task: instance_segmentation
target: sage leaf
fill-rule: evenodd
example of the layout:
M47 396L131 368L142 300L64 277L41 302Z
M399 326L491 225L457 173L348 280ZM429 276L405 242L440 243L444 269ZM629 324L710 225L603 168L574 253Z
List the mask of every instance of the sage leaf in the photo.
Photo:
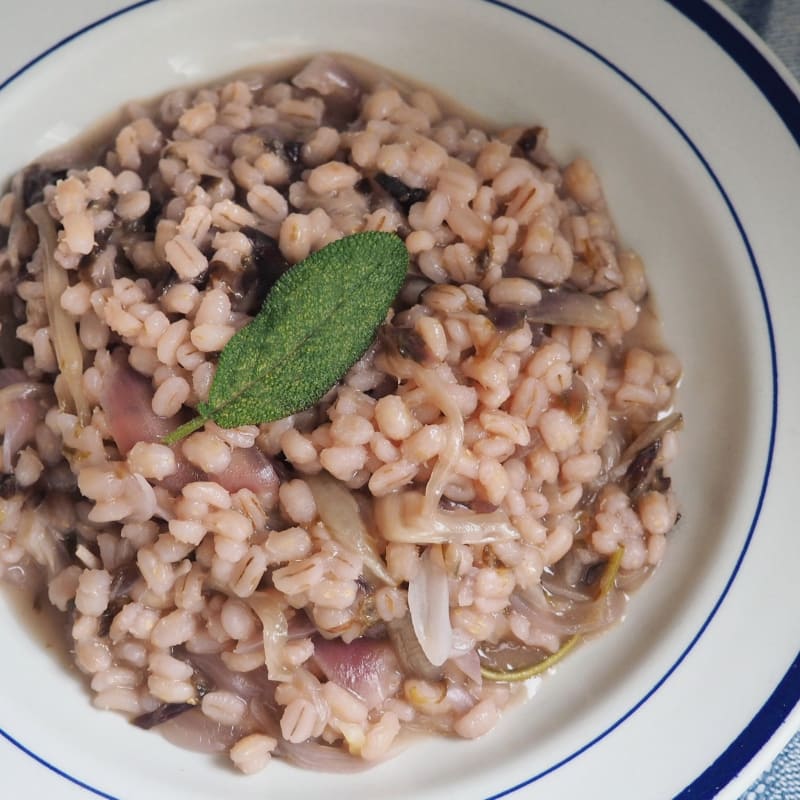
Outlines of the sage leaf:
M274 421L309 407L318 401L366 351L405 279L409 257L403 241L393 233L362 232L334 241L285 272L272 288L257 316L231 338L222 350L207 401L198 405L199 416L167 435L163 441L172 445L211 419L223 428Z

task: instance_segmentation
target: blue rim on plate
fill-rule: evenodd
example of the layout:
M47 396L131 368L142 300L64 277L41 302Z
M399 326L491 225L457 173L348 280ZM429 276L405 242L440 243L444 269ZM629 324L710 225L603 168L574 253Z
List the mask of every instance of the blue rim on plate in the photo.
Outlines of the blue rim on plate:
M800 652L775 689L747 726L722 754L699 776L676 796L674 800L700 800L714 795L728 785L771 739L800 701ZM800 146L800 98L759 49L718 11L705 3L697 3L692 0L665 0L702 30L735 61L754 83L781 119L796 142ZM774 349L772 354L774 375L777 380ZM770 326L770 345L774 348ZM773 435L777 418L773 417Z
M623 715L590 741L563 759L524 781L490 796L487 800L497 800L533 783L568 763L603 739L639 709L669 678L699 640L724 601L746 555L759 518L770 476L777 424L778 379L776 350L771 315L759 268L743 225L727 193L705 157L677 121L648 90L601 53L562 29L503 0L480 0L543 27L581 49L596 59L634 89L664 117L690 148L719 192L737 227L752 267L765 316L769 341L772 395L769 446L760 492L744 544L731 574L713 608L685 650L652 688ZM800 98L753 42L743 34L712 5L694 0L664 0L709 36L712 41L731 57L756 86L786 126L796 142L800 145ZM730 783L766 744L800 700L800 653L771 695L742 732L710 766L676 796L674 800L693 800L710 797ZM91 23L62 39L33 58L0 83L0 92L39 62L84 34L120 16L158 1L140 0ZM45 760L0 727L0 736L42 765L81 788L107 800L118 800L114 796L94 787Z

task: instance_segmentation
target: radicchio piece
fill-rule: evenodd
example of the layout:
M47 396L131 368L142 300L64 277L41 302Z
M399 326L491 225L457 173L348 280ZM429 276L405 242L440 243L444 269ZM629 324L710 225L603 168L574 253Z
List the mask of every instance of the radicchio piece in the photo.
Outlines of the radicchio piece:
M112 363L106 375L100 399L111 434L121 454L126 455L138 441L157 442L186 420L180 414L170 417L160 417L152 411L153 390L148 378L136 371L127 364L121 351L116 351L112 358ZM169 491L177 492L188 482L206 479L215 480L231 493L245 488L254 492L268 509L274 504L280 481L273 461L258 448L233 448L230 466L222 473L208 476L183 457L180 443L173 447L176 457L177 471L160 482Z
M358 695L371 708L377 707L397 692L402 682L402 675L398 661L392 646L388 641L363 637L347 643L339 639L328 640L320 636L314 638L315 648L314 659L326 677Z

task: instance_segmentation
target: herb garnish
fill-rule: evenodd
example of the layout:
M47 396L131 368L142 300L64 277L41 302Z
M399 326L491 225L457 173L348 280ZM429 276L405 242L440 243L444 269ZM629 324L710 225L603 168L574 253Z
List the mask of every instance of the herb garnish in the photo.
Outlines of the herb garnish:
M222 350L208 400L197 405L198 416L165 436L164 443L173 444L212 420L224 428L277 420L315 404L366 351L405 279L409 257L403 241L393 233L365 232L344 237L320 249L282 275L272 288L256 318L234 335Z

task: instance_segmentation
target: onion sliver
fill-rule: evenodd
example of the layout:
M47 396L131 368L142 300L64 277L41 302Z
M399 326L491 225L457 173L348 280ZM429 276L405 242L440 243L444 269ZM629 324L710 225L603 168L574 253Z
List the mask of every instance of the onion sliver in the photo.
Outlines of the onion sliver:
M284 662L283 657L285 646L288 641L288 624L285 612L286 606L285 599L275 590L255 591L246 601L259 618L262 624L265 659L269 679L276 681L290 681L293 673Z
M414 631L425 655L434 666L441 666L449 656L452 646L452 629L449 610L449 594L447 574L442 560L440 547L434 546L427 549L421 559L420 567L409 581L408 594L408 605Z
M397 377L403 379L411 379L426 392L428 400L441 410L446 420L447 439L444 447L438 456L425 490L426 511L432 513L437 507L460 456L464 438L464 418L450 391L450 387L434 370L424 367L413 360L393 355L385 355L384 359L386 369Z
M66 270L54 260L57 241L55 223L43 204L38 204L28 209L28 215L37 227L39 234L39 244L41 252L42 275L45 297L45 302L50 330L50 336L56 356L60 372L64 378L80 423L85 426L89 424L91 417L91 408L82 387L83 371L83 352L77 332L74 320L61 306L61 296L69 285Z
M305 480L312 492L320 517L330 533L339 544L361 556L365 568L384 584L392 586L397 585L387 571L383 561L379 554L374 540L367 530L362 519L356 500L345 486L335 479L325 474L306 476Z
M441 509L430 511L423 495L419 492L409 490L374 499L375 520L384 540L424 545L449 543L456 544L484 544L520 538L519 534L505 513L499 510L487 513L477 513L467 510L446 511Z

